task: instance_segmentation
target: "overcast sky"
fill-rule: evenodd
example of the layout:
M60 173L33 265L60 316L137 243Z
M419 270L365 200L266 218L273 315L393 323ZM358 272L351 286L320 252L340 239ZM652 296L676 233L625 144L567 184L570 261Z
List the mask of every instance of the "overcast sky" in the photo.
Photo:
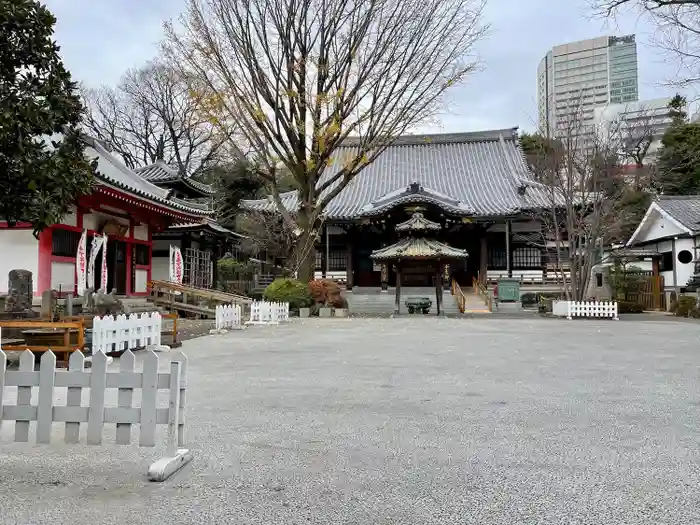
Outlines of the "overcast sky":
M466 80L464 85L454 88L450 95L450 111L442 116L440 125L431 129L435 132L453 132L515 127L534 130L536 119L536 74L538 63L552 46L572 41L606 35L637 33L639 62L640 98L647 99L674 95L675 91L663 83L674 76L678 65L650 45L652 28L634 16L627 16L612 23L592 18L586 8L586 0L489 0L485 19L491 26L490 36L477 47L485 69ZM177 17L183 10L184 0L44 0L57 18L56 37L66 64L76 79L94 87L103 84L115 84L124 70L140 65L156 54L158 42L163 34L162 21Z

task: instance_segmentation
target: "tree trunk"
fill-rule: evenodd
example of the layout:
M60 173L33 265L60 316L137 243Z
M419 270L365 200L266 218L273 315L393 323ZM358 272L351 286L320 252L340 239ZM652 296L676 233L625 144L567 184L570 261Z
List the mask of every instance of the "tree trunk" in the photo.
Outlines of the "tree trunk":
M297 269L298 276L297 278L302 282L307 282L314 279L316 258L315 242L312 242L310 248L302 244L298 245L298 248L295 254L295 259L297 262L298 271Z
M307 282L314 279L316 260L316 252L315 248L316 240L316 229L311 222L311 212L306 209L302 208L299 213L298 218L298 223L301 233L296 242L294 253L294 259L298 274L298 279L303 282Z

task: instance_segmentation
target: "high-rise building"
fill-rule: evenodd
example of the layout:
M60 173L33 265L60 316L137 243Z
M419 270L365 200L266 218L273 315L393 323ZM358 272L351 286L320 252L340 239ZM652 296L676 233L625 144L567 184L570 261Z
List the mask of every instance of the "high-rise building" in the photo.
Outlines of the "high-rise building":
M538 109L540 130L548 136L560 136L567 133L586 134L593 123L593 108L613 103L624 103L638 100L638 73L635 34L619 37L602 37L555 46L543 58L538 68Z

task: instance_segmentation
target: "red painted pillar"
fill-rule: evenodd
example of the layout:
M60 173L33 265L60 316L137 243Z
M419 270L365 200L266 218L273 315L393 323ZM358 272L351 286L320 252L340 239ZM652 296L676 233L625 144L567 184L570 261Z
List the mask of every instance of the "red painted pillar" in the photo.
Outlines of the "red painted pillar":
M51 285L51 266L52 244L52 227L48 227L41 232L39 236L38 247L38 265L37 288L33 295L37 296L41 296L44 291L50 289Z

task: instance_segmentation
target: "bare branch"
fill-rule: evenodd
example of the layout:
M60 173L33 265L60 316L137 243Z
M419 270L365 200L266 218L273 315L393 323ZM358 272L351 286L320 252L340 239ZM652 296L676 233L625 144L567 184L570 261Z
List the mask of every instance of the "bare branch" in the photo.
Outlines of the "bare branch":
M190 81L201 111L209 121L236 128L243 149L251 149L266 167L259 175L272 185L273 198L284 215L274 184L276 169L280 163L293 175L299 188L300 211L291 218L305 235L318 228L328 203L393 140L441 112L444 93L477 69L472 47L486 32L481 20L484 0L213 0L188 0L188 9L179 26L169 24L166 52L173 64L177 64ZM355 149L343 148L342 159L337 149L351 136Z
M594 13L604 18L614 18L619 14L625 11L633 12L651 21L656 30L654 37L654 43L679 61L679 69L676 78L670 80L671 84L680 87L695 85L700 81L700 0L589 0Z
M83 97L87 109L85 123L88 132L107 142L124 160L129 167L134 168L150 164L160 158L186 175L197 175L205 172L231 153L225 149L232 134L232 129L214 126L206 120L189 94L189 82L182 78L178 70L169 67L157 59L140 68L127 71L116 88L83 89Z

